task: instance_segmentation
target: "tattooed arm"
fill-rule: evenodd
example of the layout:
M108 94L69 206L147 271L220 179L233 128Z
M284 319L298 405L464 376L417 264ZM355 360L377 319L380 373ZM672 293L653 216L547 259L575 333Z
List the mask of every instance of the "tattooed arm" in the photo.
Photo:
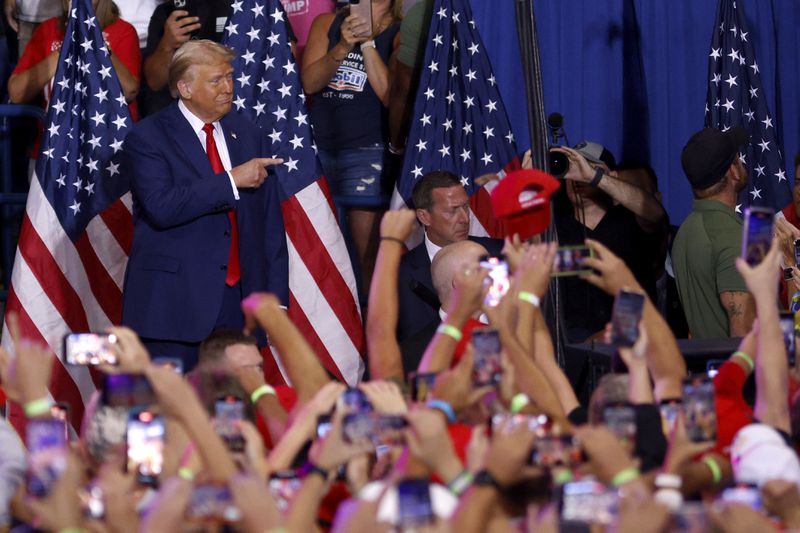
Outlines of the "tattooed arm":
M754 301L749 292L741 291L728 291L720 293L720 300L728 316L730 337L742 337L747 334L751 327L755 316L755 308Z

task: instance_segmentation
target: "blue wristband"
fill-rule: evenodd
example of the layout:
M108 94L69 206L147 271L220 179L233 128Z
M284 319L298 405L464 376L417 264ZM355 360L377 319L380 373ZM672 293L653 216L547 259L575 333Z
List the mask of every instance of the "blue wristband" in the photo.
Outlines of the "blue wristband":
M445 414L449 423L454 423L456 420L456 416L452 406L448 403L442 400L434 399L427 402L427 407L432 409L436 409L440 411Z

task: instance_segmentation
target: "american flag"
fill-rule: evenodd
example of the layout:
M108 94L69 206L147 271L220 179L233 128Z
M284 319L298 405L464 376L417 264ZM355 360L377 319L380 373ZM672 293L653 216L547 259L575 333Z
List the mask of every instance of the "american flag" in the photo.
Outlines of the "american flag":
M745 15L741 6L735 0L719 0L709 59L709 83L705 113L705 125L725 131L736 126L744 126L750 137L750 144L739 154L748 170L749 180L748 187L740 193L736 210L741 213L743 208L749 205L766 206L779 211L791 201L791 188L784 169L783 155L777 140L775 119L769 112L760 77L751 35L747 28Z
M235 50L238 56L234 61L234 109L265 130L271 140L273 155L284 158L285 163L274 168L281 185L284 199L282 204L289 254L290 316L312 346L328 371L352 385L360 379L364 367L361 355L365 346L354 275L343 236L334 213L332 197L320 167L299 75L299 67L293 57L287 34L287 17L280 0L235 0L232 5L232 13L226 27L223 42Z
M50 392L54 399L71 403L74 425L81 420L84 405L95 388L87 367L64 365L61 360L62 337L69 332L100 331L121 319L122 283L132 237L129 184L120 177L117 160L125 136L132 125L127 103L112 64L90 0L73 0L49 104L41 149L30 188L15 259L6 311L18 313L23 336L46 343L60 358L55 362ZM1 344L9 351L12 347L6 324Z
M470 234L502 236L502 227L493 217L487 189L497 182L482 187L475 183L475 178L492 173L502 176L519 165L514 137L485 48L476 27L468 2L463 0L435 0L430 29L407 143L403 169L397 183L397 194L409 205L414 185L426 173L437 170L446 170L458 175L471 198L472 215ZM398 204L396 194L393 204Z

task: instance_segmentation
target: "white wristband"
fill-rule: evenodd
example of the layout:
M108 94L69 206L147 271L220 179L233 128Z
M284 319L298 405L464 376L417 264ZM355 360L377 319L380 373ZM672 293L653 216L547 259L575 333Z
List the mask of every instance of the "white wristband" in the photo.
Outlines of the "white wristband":
M369 40L362 43L361 42L360 48L362 52L364 52L366 48L371 48L376 49L376 44L374 40Z

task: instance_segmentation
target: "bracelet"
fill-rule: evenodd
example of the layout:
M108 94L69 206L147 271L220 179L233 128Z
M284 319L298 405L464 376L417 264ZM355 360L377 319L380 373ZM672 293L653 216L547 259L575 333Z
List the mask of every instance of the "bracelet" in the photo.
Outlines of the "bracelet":
M26 417L31 418L41 416L48 413L53 403L49 398L39 398L41 399L33 400L23 405L23 410Z
M432 399L426 404L429 409L435 409L441 411L446 417L449 423L454 423L456 420L456 416L454 411L451 405L444 400L436 399Z
M655 486L660 489L672 489L679 490L682 486L682 481L680 476L672 474L664 473L659 473L655 479Z
M266 395L271 395L276 396L277 394L275 389L271 385L264 384L256 389L251 395L250 399L251 399L252 404L256 404L259 399Z
M382 236L381 238L380 236L380 241L389 241L398 243L402 246L405 246L405 242L399 238L387 236Z
M371 48L376 49L376 44L374 40L369 40L364 42L360 44L360 49L363 53L367 48Z
M679 490L670 488L660 488L654 495L654 500L659 503L667 507L670 511L674 512L679 510L683 503L683 495Z
M177 473L178 477L190 482L194 480L195 476L194 472L188 467L183 467L179 468Z
M530 404L531 400L527 395L523 393L519 393L513 397L510 403L510 408L509 410L511 414L516 414L520 412L523 408Z
M300 469L298 473L300 477L305 477L310 475L315 474L319 475L323 480L327 481L329 472L323 469L311 461L307 461L304 466Z
M400 148L396 147L390 142L388 145L388 149L391 154L396 155L403 155L405 151L405 148L400 147Z
M459 342L462 340L463 336L462 332L454 326L447 324L443 323L437 328L437 332L448 336L452 338L457 342Z
M611 483L614 487L619 487L622 485L639 478L641 474L638 468L634 467L629 467L624 469L619 472L612 478Z
M459 497L467 490L472 483L473 479L472 473L465 469L455 478L447 484L448 489L456 496Z
M602 168L598 168L595 173L594 177L590 183L591 186L597 187L602 179L604 175L604 172Z
M532 293L525 291L520 291L518 294L518 298L519 300L527 302L531 304L535 307L540 308L541 304L541 299L536 295Z
M732 357L735 356L740 358L745 361L748 365L751 371L754 369L754 362L750 355L743 351L737 351L732 354Z
M703 458L702 462L711 470L713 482L715 485L720 483L722 476L721 468L713 457L708 456Z

